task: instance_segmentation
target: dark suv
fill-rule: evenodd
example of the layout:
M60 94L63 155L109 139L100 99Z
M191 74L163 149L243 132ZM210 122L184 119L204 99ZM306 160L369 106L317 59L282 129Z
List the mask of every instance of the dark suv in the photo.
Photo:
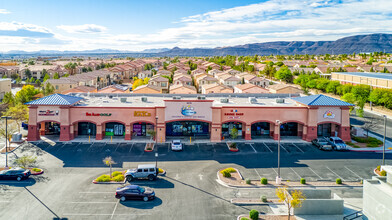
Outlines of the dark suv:
M28 170L20 168L12 168L12 169L0 171L0 180L14 180L21 181L21 180L29 178L29 177L31 174L30 170Z
M129 185L121 188L117 188L116 192L115 197L121 200L122 201L124 201L128 199L143 199L141 200L146 201L153 200L155 197L155 193L151 188L138 186L139 185Z

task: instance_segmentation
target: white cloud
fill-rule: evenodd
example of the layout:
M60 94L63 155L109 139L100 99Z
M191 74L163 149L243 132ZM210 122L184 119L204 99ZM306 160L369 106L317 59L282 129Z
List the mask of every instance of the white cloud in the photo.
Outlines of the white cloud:
M11 12L5 9L0 9L0 14L10 14Z
M52 37L53 33L48 29L44 27L32 24L26 24L18 22L0 22L0 36L5 36L26 37L39 38Z
M52 39L38 40L32 45L24 45L30 48L37 48L41 43L41 49L80 50L88 49L107 48L126 50L140 50L152 48L172 47L177 46L185 48L200 47L215 47L272 41L278 41L309 40L313 41L322 40L335 40L341 37L358 34L379 33L392 33L392 23L388 21L392 20L392 0L305 0L298 1L286 0L269 0L261 3L219 10L185 17L173 23L172 27L142 35L136 30L121 30L123 34L115 35L107 31L106 27L93 24L75 25L62 25L57 27L69 33L101 33L93 35L59 35L43 27L18 23L14 24L0 23L0 37L2 28L9 30L13 28L52 34ZM16 44L0 44L4 48L14 48Z
M104 32L108 29L106 27L94 24L86 24L82 25L61 25L56 27L70 33L97 33Z

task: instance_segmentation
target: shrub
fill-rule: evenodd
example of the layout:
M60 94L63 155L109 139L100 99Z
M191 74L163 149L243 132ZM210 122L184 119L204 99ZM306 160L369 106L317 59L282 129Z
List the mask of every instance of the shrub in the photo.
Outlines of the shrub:
M249 218L245 217L241 217L241 219L239 220L249 220Z
M232 143L228 146L231 148L237 148L237 144L236 143Z
M249 215L250 219L254 220L258 220L259 214L260 213L256 210L252 209L249 213Z
M147 147L146 150L150 150L149 151L153 149L151 147Z
M163 173L165 171L163 169L159 168L158 169L158 173Z
M382 166L377 166L377 168L376 168L379 172L381 167Z
M105 174L106 175L102 175L95 180L98 182L110 182L110 176Z
M114 171L112 174L112 177L115 177L119 175L122 175L122 172L118 171Z
M261 184L265 185L269 183L268 182L267 178L261 178Z
M261 201L263 202L267 202L267 197L265 196L261 196Z
M120 175L118 175L112 178L113 181L118 182L123 182L125 178L122 174Z
M251 180L248 178L245 180L246 184L251 184Z
M336 179L336 184L342 184L342 180L339 178Z
M306 184L306 179L305 178L301 178L300 181L301 184Z
M37 173L43 171L41 169L37 168L33 168L32 171L37 172Z
M230 173L238 172L235 170L236 169L229 167L231 168L227 168L225 169L220 171L223 175L223 172L228 171Z
M224 169L222 173L223 175L223 176L227 178L231 177L231 173L229 171L225 170Z
M369 144L368 142L366 146L370 148L380 147L379 146L379 144L374 142L370 142Z
M380 172L381 177L382 176L386 176L386 172L387 171L383 170L381 171Z

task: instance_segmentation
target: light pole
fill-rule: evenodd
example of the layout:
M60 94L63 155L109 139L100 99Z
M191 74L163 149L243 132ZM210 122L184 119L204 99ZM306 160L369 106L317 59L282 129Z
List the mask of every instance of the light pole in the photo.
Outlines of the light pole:
M155 155L156 161L156 167L157 169L157 164L158 154L156 151Z
M382 116L384 117L384 131L383 146L383 154L382 165L385 165L385 149L386 133L386 127L387 117L386 115Z
M278 125L278 132L279 130L278 137L278 176L276 178L276 184L281 184L280 169L280 126L281 122L280 120L276 120L276 124Z
M12 117L8 116L2 116L1 118L5 119L6 123L5 134L6 138L5 136L6 141L5 139L6 156L6 166L4 167L8 168L8 119L12 119Z
M157 137L158 129L158 116L155 117L156 120L155 133L156 131L155 136L155 140L156 138L155 142L158 143L158 135Z

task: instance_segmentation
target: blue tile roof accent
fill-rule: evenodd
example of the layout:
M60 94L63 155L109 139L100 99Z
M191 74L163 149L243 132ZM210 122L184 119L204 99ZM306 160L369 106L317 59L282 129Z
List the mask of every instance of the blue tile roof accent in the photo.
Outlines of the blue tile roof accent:
M82 100L83 98L68 95L58 94L54 94L42 98L25 103L27 105L60 105L64 106L69 105L73 105Z
M360 76L364 77L375 78L381 79L392 80L392 74L388 73L382 73L376 72L378 73L370 72L334 72L334 73L346 75Z
M310 106L353 106L355 105L347 102L346 102L327 96L320 94L318 95L313 95L301 97L296 97L291 99L293 100L300 103Z

